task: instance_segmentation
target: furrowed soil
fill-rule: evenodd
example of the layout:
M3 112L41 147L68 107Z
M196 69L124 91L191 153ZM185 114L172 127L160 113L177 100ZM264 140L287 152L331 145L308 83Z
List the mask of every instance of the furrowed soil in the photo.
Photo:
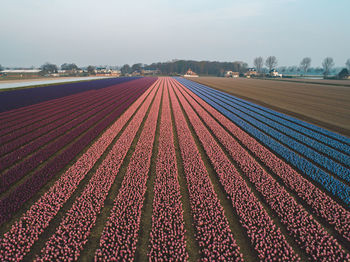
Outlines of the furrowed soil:
M350 86L350 79L341 80L325 79L312 79L294 78L279 78L275 79L272 80L275 80L293 82L300 82L314 84L322 84L329 85L346 86Z
M190 78L190 80L197 82L238 97L300 119L341 134L350 137L350 86L339 86L331 83L337 80L332 81L328 81L324 84L296 82L256 79L248 79L242 78L234 79L230 78L208 77L201 77L197 78Z

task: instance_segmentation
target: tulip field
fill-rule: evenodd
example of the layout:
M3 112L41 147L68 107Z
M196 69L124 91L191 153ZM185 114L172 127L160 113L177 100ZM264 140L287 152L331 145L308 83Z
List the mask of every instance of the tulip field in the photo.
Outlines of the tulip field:
M180 77L124 77L0 92L0 261L261 261L350 261L350 138L212 88Z

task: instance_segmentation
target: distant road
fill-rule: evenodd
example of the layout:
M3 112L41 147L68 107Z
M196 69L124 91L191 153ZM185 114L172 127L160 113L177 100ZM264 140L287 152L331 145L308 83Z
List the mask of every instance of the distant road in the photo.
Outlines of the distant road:
M0 84L0 89L6 89L11 88L24 87L36 85L40 85L58 83L71 82L75 81L90 80L106 78L108 77L65 77L63 78L52 78L44 80L43 79L25 80L15 80L1 81Z

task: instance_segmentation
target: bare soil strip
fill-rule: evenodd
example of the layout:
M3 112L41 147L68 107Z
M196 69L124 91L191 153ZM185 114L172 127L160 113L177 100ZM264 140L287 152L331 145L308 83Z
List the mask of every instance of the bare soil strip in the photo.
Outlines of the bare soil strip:
M276 78L278 79L263 79L266 80L281 81L292 82L296 82L308 84L318 84L336 86L349 86L350 88L350 80L340 80L322 79L311 79L293 78L284 78L280 79Z

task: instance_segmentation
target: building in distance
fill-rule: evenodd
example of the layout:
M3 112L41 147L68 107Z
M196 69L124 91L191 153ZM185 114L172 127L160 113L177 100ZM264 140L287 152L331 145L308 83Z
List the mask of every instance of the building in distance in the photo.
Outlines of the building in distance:
M198 76L195 72L194 73L191 69L190 67L186 73L185 73L184 77L198 77Z
M225 77L230 78L238 78L239 76L239 72L227 71L225 73Z

